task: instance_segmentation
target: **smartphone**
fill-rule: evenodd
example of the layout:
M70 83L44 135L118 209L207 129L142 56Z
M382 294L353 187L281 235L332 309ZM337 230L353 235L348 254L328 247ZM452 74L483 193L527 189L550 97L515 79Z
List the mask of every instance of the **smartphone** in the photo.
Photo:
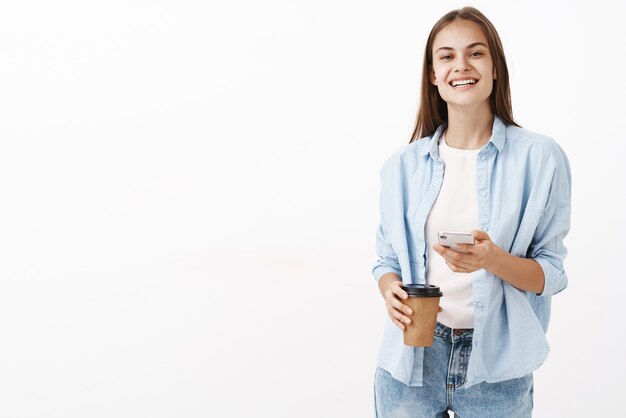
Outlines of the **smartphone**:
M472 234L473 233L461 232L440 231L438 234L438 239L439 245L449 247L458 244L475 244L474 238Z

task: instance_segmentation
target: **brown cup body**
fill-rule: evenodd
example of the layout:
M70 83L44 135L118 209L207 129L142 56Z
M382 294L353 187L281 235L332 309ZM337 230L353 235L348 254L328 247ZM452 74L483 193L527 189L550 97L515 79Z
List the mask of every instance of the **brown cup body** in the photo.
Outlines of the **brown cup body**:
M411 320L411 325L405 325L405 329L403 330L404 344L409 346L426 347L430 347L433 343L439 305L440 297L427 297L413 296L409 295L407 299L402 301L404 304L411 307L413 314L409 316Z

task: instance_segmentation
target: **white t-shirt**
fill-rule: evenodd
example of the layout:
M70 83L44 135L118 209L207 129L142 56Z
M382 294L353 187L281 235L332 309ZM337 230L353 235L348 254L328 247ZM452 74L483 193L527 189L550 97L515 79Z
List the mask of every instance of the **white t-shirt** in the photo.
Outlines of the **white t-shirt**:
M451 328L472 328L474 323L472 277L471 273L465 273L453 272L445 262L444 258L431 248L437 241L437 231L469 232L474 229L479 229L478 208L476 177L476 165L477 155L480 149L470 150L451 148L445 141L443 134L439 144L439 154L445 166L443 182L440 191L427 219L425 229L428 248L428 265L426 273L426 283L439 286L443 294L440 304L443 310L438 316L437 321Z

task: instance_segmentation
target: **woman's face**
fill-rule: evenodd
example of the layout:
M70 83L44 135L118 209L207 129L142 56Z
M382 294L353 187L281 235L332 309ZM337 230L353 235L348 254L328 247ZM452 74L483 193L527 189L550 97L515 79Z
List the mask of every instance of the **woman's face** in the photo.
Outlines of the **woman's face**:
M437 86L442 99L450 106L463 106L474 107L481 104L490 97L493 87L493 81L496 77L486 37L478 24L467 20L456 20L448 25L437 34L433 43L433 67L430 72L430 81ZM451 84L456 80L473 80L475 84L466 84L456 87Z

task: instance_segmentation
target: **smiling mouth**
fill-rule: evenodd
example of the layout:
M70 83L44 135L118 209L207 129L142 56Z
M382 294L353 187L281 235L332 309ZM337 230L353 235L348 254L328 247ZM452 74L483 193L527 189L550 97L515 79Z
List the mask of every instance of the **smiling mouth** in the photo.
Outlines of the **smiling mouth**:
M478 83L478 80L474 79L467 79L467 81L464 80L462 83L459 83L455 85L453 84L454 82L448 84L454 88L461 88L474 85L474 84Z

